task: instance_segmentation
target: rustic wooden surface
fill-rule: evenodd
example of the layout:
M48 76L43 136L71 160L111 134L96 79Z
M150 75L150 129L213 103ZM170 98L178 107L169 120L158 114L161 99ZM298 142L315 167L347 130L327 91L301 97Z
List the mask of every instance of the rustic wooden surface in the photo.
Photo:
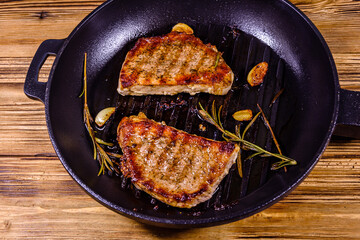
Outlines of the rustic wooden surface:
M308 178L299 187L283 200L266 210L246 219L226 225L208 228L184 230L167 230L143 225L113 212L102 206L87 195L70 177L64 169L54 152L47 133L43 104L29 99L23 93L23 85L28 66L39 44L44 40L52 38L65 38L82 19L103 1L75 0L71 1L59 0L0 0L0 239L16 238L51 239L57 238L78 239L102 238L107 239L188 239L202 237L206 239L272 238L295 239L325 239L329 238L348 239L360 239L360 140L333 139L319 162ZM337 66L341 87L360 91L360 2L353 0L338 0L334 1L320 0L292 0L316 25L326 40L333 54ZM52 63L47 60L40 75L40 81L46 81Z

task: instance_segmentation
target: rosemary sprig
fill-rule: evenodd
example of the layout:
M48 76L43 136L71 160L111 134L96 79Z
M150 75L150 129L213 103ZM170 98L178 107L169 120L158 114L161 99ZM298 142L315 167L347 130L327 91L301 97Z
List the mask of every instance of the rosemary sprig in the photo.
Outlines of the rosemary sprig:
M249 123L246 127L242 135L242 139L246 138L245 137L245 135L247 131L253 124L261 113L259 112L258 112Z
M222 125L220 117L221 113L222 105L217 112L214 101L212 107L212 116L207 112L199 102L200 111L198 110L200 116L206 121L210 123L223 133L223 138L228 141L238 142L242 144L243 149L250 150L256 152L249 157L250 158L258 155L264 157L274 157L279 159L282 161L277 162L272 165L271 169L274 170L290 165L295 165L298 163L293 159L289 158L281 154L275 153L270 152L264 149L259 146L248 141L244 139L245 134L240 135L240 130L236 128L236 134L224 129ZM244 132L246 132L251 125L254 121L250 122ZM254 118L259 116L259 112ZM237 163L239 167L242 164Z
M119 173L118 169L114 166L115 161L113 161L101 146L100 144L104 145L111 146L111 143L108 143L96 137L95 136L95 132L92 127L92 124L94 121L90 113L87 100L87 76L86 72L87 66L87 53L85 53L84 60L83 78L84 82L84 87L82 92L79 97L85 96L84 97L84 106L83 110L84 118L84 122L87 130L92 141L93 147L93 152L94 150L93 156L94 160L98 160L100 164L100 169L98 173L98 176L105 173L105 169L106 169L111 172L115 171L115 172Z

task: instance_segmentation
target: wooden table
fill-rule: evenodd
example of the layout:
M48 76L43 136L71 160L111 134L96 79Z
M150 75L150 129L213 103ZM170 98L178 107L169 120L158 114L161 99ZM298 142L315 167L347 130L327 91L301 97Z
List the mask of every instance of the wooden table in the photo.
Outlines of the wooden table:
M48 39L65 38L82 19L103 1L70 0L20 0L16 1L0 0L0 239L20 238L47 239L59 238L80 239L102 238L108 239L188 239L201 237L207 239L271 238L295 239L307 239L336 238L341 239L360 238L360 141L334 138L310 176L294 191L286 198L266 210L246 219L229 224L208 228L184 230L168 230L143 225L113 212L99 204L86 194L71 178L62 166L55 153L48 137L43 104L29 99L23 94L23 84L28 67L35 52L42 41ZM323 0L292 0L316 25L326 40L333 54L338 69L341 87L360 91L360 2L348 0L327 1ZM52 63L50 58L43 67L40 76L40 81L46 81Z

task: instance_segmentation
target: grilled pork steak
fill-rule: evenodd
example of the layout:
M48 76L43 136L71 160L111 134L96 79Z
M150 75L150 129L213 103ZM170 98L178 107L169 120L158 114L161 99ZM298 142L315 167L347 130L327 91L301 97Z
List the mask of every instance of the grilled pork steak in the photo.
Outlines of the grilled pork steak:
M222 57L220 52L212 44L205 44L198 38L194 36L190 27L184 24L178 24L174 26L173 31L165 35L146 38L140 38L135 45L127 54L120 73L118 92L122 95L146 95L150 94L163 95L174 95L181 92L186 92L192 95L201 92L205 92L217 95L225 95L230 90L234 77L233 73Z
M137 116L124 117L118 125L117 135L119 144L122 149L125 159L122 163L121 170L124 175L130 178L133 184L139 189L143 190L155 198L171 206L183 208L190 208L211 198L217 187L226 175L236 159L239 150L239 146L233 143L216 141L193 135L158 122L148 119L142 112Z

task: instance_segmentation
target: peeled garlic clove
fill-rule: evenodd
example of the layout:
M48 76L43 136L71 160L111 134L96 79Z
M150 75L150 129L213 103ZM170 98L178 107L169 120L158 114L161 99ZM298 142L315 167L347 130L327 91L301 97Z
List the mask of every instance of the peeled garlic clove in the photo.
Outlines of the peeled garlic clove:
M268 63L266 62L262 62L258 64L251 69L247 77L247 79L248 83L252 86L256 86L261 84L267 72L268 68Z
M172 29L172 31L181 32L183 32L187 34L193 34L193 29L186 24L182 23L179 23L175 25Z
M240 121L250 121L252 119L253 115L251 110L249 109L244 109L246 110L241 110L236 112L232 115L235 120Z
M99 127L102 127L107 121L110 117L115 111L115 107L109 107L102 110L96 115L95 122Z

